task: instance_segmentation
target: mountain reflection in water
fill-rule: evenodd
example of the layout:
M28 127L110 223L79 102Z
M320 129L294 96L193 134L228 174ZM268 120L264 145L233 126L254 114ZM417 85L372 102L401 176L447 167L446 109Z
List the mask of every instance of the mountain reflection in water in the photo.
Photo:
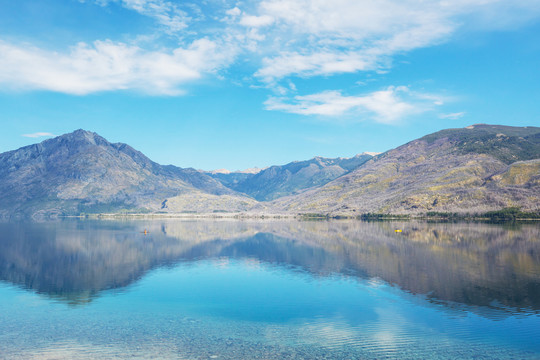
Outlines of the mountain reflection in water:
M539 224L503 225L478 223L376 222L342 221L303 222L291 221L221 221L199 220L103 221L70 221L44 223L0 223L0 279L72 304L84 304L108 289L121 289L134 283L152 269L162 266L214 258L251 259L307 272L315 276L345 275L361 279L376 278L450 307L468 306L488 316L495 310L498 314L540 311L540 228ZM404 229L400 234L394 229Z

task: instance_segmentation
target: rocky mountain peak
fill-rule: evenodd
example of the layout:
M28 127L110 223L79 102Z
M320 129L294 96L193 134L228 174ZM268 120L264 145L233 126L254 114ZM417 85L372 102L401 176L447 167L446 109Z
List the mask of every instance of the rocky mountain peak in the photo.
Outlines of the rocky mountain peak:
M142 153L123 143L111 143L96 133L80 129L75 131L0 155L0 217L4 214L14 214L31 215L38 213L74 214L90 211L116 211L123 209L159 209L164 201L179 194L197 192L209 197L219 194L233 194L235 193L207 175L188 169L184 169L173 166L163 166L153 162Z
M111 145L107 140L96 133L82 129L79 129L69 133L50 139L43 142L52 142L54 141L59 142L64 141L75 142L79 142L86 143L94 145Z

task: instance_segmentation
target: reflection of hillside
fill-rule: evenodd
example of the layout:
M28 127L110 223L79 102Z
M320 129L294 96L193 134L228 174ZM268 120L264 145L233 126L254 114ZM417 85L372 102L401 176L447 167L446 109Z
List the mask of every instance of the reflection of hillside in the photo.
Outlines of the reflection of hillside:
M326 223L313 223L308 234L290 234L299 240L323 247L329 252L338 254L341 268L327 269L336 272L352 271L385 280L413 293L428 294L430 298L473 305L488 306L499 305L540 310L540 228L536 225L524 225L519 228L507 229L497 225L481 224L435 224L408 222L375 223ZM397 228L403 229L403 233L394 233Z
M177 241L173 238L144 236L138 226L106 226L94 226L90 223L69 222L54 224L27 224L21 225L1 224L2 237L0 241L0 278L45 293L76 302L86 302L101 290L127 286L156 264L170 262L177 259L189 244Z
M281 265L298 267L316 275L345 274L365 278L379 278L414 294L425 294L433 299L484 307L507 307L540 310L540 226L526 225L512 228L487 224L433 224L418 222L381 222L369 223L354 221L330 222L258 221L197 221L156 220L152 221L83 221L37 224L0 224L0 278L55 297L78 303L88 301L102 290L126 287L154 267L175 262L217 257L250 258ZM402 233L393 232L396 228L403 229ZM144 229L148 230L148 235L141 234Z

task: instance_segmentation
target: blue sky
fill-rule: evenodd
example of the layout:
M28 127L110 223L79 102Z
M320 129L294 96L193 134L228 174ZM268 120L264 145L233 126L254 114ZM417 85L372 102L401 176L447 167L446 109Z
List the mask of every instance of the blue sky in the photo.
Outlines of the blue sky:
M381 152L440 129L483 123L540 127L540 1L517 0L455 0L451 1L365 0L273 0L251 1L208 0L202 1L150 0L0 0L0 121L2 125L1 153L81 128L96 132L113 142L126 142L159 163L202 169L263 167L318 156L346 158L365 151Z

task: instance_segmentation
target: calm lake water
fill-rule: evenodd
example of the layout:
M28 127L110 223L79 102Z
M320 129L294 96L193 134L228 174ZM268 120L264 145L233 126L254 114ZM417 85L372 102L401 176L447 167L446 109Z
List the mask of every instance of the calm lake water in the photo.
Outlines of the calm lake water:
M171 358L176 359L379 359L383 358L438 359L540 359L540 224L513 224L337 221L333 222L157 220L117 221L70 220L44 223L0 223L0 358L17 359Z

